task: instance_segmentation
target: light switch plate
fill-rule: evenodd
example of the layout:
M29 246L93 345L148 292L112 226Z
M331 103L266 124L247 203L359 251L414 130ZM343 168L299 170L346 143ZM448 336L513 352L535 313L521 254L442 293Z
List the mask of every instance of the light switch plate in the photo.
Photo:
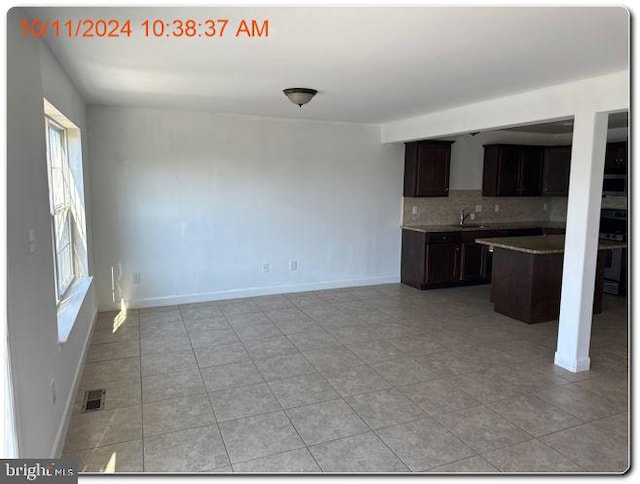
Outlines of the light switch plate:
M30 255L35 253L36 247L35 233L34 229L29 229L27 232L27 250Z

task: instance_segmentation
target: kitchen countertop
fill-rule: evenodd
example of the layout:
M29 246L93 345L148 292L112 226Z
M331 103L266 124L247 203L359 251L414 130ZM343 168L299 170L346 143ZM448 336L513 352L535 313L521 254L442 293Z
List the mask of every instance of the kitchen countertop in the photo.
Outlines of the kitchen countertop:
M565 236L560 234L554 235L527 236L515 237L479 238L474 241L479 244L487 245L492 249L496 247L532 254L545 254L564 253ZM612 249L618 249L627 247L627 243L601 239L599 241L599 250Z
M538 221L530 222L502 222L494 223L490 222L486 223L471 223L463 225L456 224L444 225L408 225L402 226L403 229L421 232L432 233L462 231L473 231L494 230L515 229L538 228L556 228L565 229L565 223L560 222Z

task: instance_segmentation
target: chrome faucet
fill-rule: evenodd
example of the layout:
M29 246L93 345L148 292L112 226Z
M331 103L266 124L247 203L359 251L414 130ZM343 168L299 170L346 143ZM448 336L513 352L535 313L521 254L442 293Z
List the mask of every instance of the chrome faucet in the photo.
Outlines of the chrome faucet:
M460 216L459 225L462 226L463 226L465 221L469 216L470 218L470 213L465 211L465 209L462 209L460 212Z

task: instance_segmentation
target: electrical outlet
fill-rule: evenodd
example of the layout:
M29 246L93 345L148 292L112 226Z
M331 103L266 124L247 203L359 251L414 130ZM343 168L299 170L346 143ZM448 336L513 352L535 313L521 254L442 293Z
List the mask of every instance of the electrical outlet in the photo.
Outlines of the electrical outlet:
M475 220L475 213L470 213L470 220L473 220L471 221Z
M548 209L548 207L547 203L543 203L543 211L547 211Z
M132 275L132 279L134 284L140 284L140 273L138 272L134 272Z
M413 206L412 209L412 215L417 215L418 213L418 208L417 206Z
M482 211L482 205L476 205L475 208L475 212L479 213L480 212Z
M55 379L51 379L50 386L50 390L52 401L52 405L55 405L57 398L55 382Z
M496 213L499 212L500 208L499 210L499 206L500 205L496 204L495 203L494 210Z
M27 233L27 250L30 255L34 253L36 248L35 232L33 229L29 229Z
M298 261L296 260L291 260L289 263L289 270L292 271L297 271L298 269Z
M270 267L269 263L265 262L262 265L262 272L265 273L269 272L270 268Z

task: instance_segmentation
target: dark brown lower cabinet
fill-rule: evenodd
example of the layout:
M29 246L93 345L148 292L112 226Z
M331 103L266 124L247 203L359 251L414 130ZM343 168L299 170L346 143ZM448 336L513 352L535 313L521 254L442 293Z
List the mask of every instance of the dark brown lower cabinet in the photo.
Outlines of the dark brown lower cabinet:
M480 284L491 282L491 254L486 247L475 243L475 239L497 237L535 235L542 235L542 228L524 228L504 230L471 230L448 232L424 232L402 229L401 282L419 289L425 289L463 285Z
M419 289L424 289L425 279L426 257L426 239L427 233L418 231L403 229L402 232L401 277L401 282Z
M481 281L484 277L484 262L486 255L485 246L471 242L461 242L460 265L460 279L464 281Z
M425 283L434 285L441 284L449 284L457 281L459 277L460 255L460 244L456 242L427 243L426 250L426 277Z
M530 324L554 320L559 318L564 253L538 254L533 254L501 248L495 248L494 252L493 267L494 279L491 290L491 300L494 304L494 311ZM604 251L599 251L596 269L596 281L594 291L593 314L601 313L604 275Z
M402 234L401 282L419 289L425 289L433 287L446 287L457 283L459 271L460 233L428 233L411 230L403 229Z
M480 232L427 233L403 229L402 238L401 282L420 289L484 283L490 280L485 276L487 267L487 252L479 245L472 241L476 238L482 236ZM496 233L489 236L497 236Z

